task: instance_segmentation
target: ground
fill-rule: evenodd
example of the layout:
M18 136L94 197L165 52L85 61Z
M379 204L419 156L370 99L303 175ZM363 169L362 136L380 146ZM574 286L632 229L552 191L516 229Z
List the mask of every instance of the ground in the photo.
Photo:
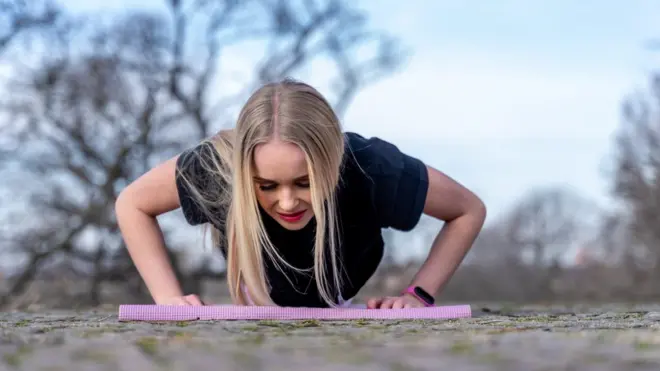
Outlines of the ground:
M453 320L417 321L291 321L287 322L253 321L138 323L118 322L116 310L98 310L74 312L16 312L2 313L0 345L3 360L0 370L141 370L195 370L208 369L237 370L393 370L436 370L441 369L476 370L659 370L660 363L660 306L625 306L617 305L593 307L508 307L501 306L474 306L474 318Z

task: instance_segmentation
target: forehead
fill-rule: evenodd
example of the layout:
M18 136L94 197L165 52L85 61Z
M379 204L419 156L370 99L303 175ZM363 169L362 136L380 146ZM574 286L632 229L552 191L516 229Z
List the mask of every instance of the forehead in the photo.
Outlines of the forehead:
M281 182L285 182L307 175L307 162L303 151L295 144L279 141L271 141L271 142L260 144L255 148L253 161L255 170L255 175L261 178Z

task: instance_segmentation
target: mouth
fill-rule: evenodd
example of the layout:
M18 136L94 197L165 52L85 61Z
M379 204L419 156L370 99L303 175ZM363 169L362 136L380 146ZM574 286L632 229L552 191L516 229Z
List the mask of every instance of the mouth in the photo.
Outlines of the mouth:
M296 222L303 218L304 213L305 215L306 210L302 210L302 211L294 213L287 214L278 212L278 215L284 220L288 222Z

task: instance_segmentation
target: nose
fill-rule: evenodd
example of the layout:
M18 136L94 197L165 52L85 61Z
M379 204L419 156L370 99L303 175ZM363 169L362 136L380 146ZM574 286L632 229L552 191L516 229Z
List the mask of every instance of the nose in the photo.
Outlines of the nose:
M279 200L279 206L283 212L287 212L294 211L298 203L298 199L296 196L294 191L287 187L284 187L280 195Z

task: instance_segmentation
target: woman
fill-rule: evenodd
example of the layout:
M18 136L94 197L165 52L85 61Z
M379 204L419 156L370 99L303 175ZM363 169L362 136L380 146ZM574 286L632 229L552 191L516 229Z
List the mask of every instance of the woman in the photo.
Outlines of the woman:
M393 296L373 298L367 301L368 308L407 308L433 305L433 298L447 283L480 231L486 214L484 205L478 197L442 173L401 152L393 145L377 138L367 139L355 133L343 133L338 118L322 95L307 84L287 80L263 86L250 97L240 114L235 128L209 139L152 169L123 190L117 200L116 211L120 228L130 254L156 304L203 305L197 295L184 295L166 257L162 235L156 220L156 216L181 207L188 224L211 226L215 242L227 260L227 279L233 303L241 305L269 305L315 307L339 306L355 296L374 273L382 258L384 245L381 232L384 227L408 231L415 226L423 213L447 222L434 242L429 255L409 286Z

